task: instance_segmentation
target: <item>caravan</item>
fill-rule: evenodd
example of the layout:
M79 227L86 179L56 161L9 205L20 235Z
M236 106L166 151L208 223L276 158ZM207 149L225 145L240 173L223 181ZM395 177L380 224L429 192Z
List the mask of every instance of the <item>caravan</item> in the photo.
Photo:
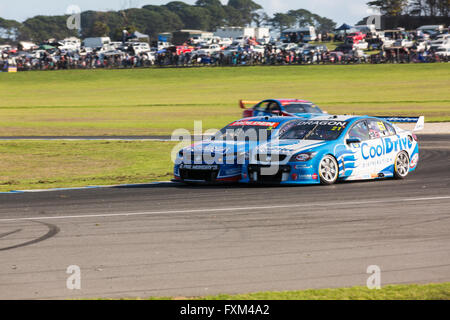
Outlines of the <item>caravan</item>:
M83 47L87 48L96 49L101 49L106 46L109 46L111 43L111 39L108 37L91 37L93 38L88 38L84 39L83 43Z
M315 27L311 26L307 27L294 29L288 29L282 32L281 37L281 41L286 42L305 42L316 41L317 37ZM290 38L295 37L296 37L296 41L293 41L295 40Z

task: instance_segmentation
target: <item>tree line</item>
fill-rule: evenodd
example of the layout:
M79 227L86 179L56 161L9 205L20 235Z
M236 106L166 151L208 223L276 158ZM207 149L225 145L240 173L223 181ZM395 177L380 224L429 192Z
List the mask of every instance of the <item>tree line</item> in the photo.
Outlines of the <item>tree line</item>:
M81 13L81 30L69 30L66 25L69 16L65 15L53 16L36 16L21 23L13 20L0 19L0 39L21 41L28 40L39 42L52 38L61 39L72 36L82 37L109 36L113 39L118 40L122 38L122 30L126 29L130 32L138 31L150 35L153 39L161 32L170 32L182 29L198 29L208 31L215 31L218 27L227 26L269 26L279 31L298 26L302 27L312 25L320 32L332 32L337 24L332 20L304 9L292 10L285 13L276 13L271 17L265 12L262 6L251 0L229 0L227 4L223 5L220 0L197 0L193 6L180 1L173 1L163 5L147 5L140 8L132 8L124 10L103 12L99 11L86 11ZM379 9L381 14L385 16L411 15L416 16L449 16L450 0L377 0L368 2L369 6Z
M146 5L141 8L132 8L123 10L103 12L99 11L86 11L81 13L81 30L69 30L66 25L69 15L49 16L36 16L21 23L13 20L0 19L0 38L21 41L28 40L39 42L52 38L61 39L72 36L76 36L84 38L98 36L109 36L113 39L119 40L122 36L122 30L126 29L130 32L139 31L149 35L154 39L160 32L170 32L182 29L195 29L209 31L215 31L218 27L227 26L256 26L260 27L267 26L280 30L284 30L290 27L312 25L322 32L332 31L336 26L335 22L328 18L320 16L303 9L293 10L286 13L277 13L271 16L266 13L262 6L251 0L229 0L227 4L223 5L220 0L198 0L193 6L180 1L173 1L163 5Z
M395 16L406 15L417 16L444 17L448 17L450 12L450 0L378 0L374 1L371 1L367 3L370 6L379 9L381 14L385 16Z

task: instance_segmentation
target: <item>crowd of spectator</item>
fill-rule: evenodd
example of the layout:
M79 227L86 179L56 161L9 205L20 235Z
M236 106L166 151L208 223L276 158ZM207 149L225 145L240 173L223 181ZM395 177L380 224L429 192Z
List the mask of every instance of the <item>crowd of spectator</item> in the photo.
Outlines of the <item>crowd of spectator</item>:
M282 65L325 64L389 63L417 63L448 62L450 57L436 55L433 51L425 50L420 51L415 48L385 48L374 54L361 54L362 50L355 50L351 47L343 50L339 47L331 52L325 45L307 45L307 50L298 50L286 49L278 44L268 44L264 46L264 52L253 50L251 45L244 44L231 51L222 51L211 54L199 55L194 51L180 52L169 48L155 52L146 52L138 54L131 52L116 51L108 53L103 52L61 51L56 48L49 50L40 50L34 53L3 51L0 56L0 70L5 71L12 65L17 66L17 71L43 70L82 69L117 68L166 67L226 66Z
M125 68L148 67L152 65L152 64L147 55L139 55L121 54L104 56L94 53L90 53L83 55L79 55L75 53L62 53L54 55L44 51L39 57L34 57L30 55L17 55L11 56L5 53L0 60L0 70L6 70L10 64L16 66L18 71L43 70L81 69L114 68Z

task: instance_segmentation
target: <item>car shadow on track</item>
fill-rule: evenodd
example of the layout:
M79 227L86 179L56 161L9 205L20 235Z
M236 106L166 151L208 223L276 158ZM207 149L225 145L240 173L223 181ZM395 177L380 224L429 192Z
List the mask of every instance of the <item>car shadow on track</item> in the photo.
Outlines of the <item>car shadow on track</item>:
M250 189L277 188L329 188L336 186L355 185L359 184L363 185L374 184L400 182L400 181L393 178L384 178L376 180L371 180L339 181L334 184L329 186L320 184L306 184L290 185L268 184L261 184L255 183L251 184L235 183L223 183L219 184L207 183L188 183L178 182L154 183L135 185L125 185L112 187L114 189L126 189L130 190L155 189L159 189L163 188L168 189L189 190L220 190L241 189L245 190ZM408 179L403 180L407 183Z

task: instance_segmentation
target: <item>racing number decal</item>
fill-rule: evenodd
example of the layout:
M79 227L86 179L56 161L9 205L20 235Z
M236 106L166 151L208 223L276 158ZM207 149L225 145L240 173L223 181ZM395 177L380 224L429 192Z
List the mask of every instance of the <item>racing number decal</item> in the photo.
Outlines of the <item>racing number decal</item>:
M379 128L381 132L382 132L386 131L386 128L383 122L377 122Z
M335 131L340 131L344 128L343 127L339 126L335 126L330 130Z

